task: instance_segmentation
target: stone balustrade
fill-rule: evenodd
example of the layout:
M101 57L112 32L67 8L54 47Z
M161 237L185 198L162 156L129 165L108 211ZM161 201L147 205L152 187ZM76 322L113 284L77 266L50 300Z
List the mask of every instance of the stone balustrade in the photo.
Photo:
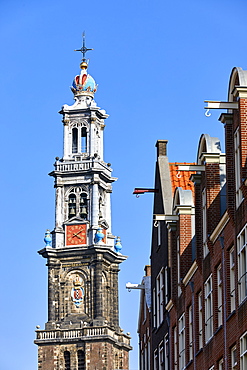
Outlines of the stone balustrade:
M75 171L84 171L88 170L92 168L101 169L99 168L107 169L109 172L109 167L105 164L101 162L91 160L91 161L71 162L61 162L57 161L54 165L55 169L55 171L65 172L70 171L68 172Z
M108 327L85 327L80 329L70 329L72 330L65 329L61 329L59 328L55 330L36 330L36 340L45 340L49 341L59 339L72 339L84 337L107 336L109 336L120 342L130 345L130 339L127 335L123 334L119 334L115 332L115 331Z

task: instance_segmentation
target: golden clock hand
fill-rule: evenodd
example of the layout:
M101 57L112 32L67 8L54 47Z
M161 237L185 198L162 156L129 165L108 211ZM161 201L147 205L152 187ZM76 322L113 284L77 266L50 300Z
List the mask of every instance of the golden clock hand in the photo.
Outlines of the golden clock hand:
M78 235L75 235L72 237L76 236L81 239L84 239L82 237Z
M80 230L76 233L73 234L73 236L77 236L79 233L83 231L83 229Z

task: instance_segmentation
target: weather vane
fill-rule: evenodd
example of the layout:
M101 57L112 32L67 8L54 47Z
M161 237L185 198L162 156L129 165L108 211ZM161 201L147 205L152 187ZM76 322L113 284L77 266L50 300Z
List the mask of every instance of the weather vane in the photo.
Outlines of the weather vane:
M90 48L87 48L85 45L85 33L84 31L82 35L83 39L83 45L81 49L77 49L74 51L80 51L83 55L82 62L87 62L86 58L85 57L87 51L92 50L94 49Z

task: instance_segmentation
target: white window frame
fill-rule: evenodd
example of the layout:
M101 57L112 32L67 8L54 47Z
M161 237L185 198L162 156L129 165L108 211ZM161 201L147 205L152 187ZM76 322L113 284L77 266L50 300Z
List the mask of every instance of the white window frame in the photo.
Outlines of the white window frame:
M158 354L157 347L154 351L154 370L159 370L158 365Z
M193 359L193 316L192 305L188 307L189 324L189 342L189 361L192 361Z
M213 334L213 288L212 275L210 275L208 279L206 281L204 285L204 296L205 300L204 304L205 310L205 341L206 343L212 338Z
M220 264L217 269L217 295L218 305L217 309L218 315L218 327L222 325L223 321L223 305L222 288L222 268L221 264Z
M247 332L245 332L245 333L240 339L240 370L246 370L247 368Z
M200 291L198 295L198 309L199 317L198 328L199 344L199 348L200 350L203 346L203 306L202 295L202 291Z
M208 255L209 251L207 243L207 237L208 239L207 230L207 202L206 189L204 188L202 192L202 212L203 232L203 254L204 258Z
M153 288L153 327L156 328L157 324L156 309L156 288Z
M230 307L232 313L234 311L236 307L235 298L235 260L235 251L234 247L230 250L229 254L230 264Z
M237 350L236 345L232 347L231 350L231 369L233 370L237 369L238 365L237 358Z
M163 316L164 306L164 268L162 268L156 278L156 307L157 311L156 316L157 326L158 328L163 321L164 315Z
M159 353L159 370L160 370L164 369L164 344L163 340L162 340L159 345L158 347Z
M178 355L177 357L178 350L177 333L177 329L176 325L173 329L173 333L174 349L174 370L177 370L178 368Z
M245 226L241 231L237 237L237 242L238 262L238 275L239 295L239 303L243 302L243 301L247 296L247 225L245 225Z
M234 149L235 169L235 180L236 208L238 208L241 203L243 199L243 195L241 189L241 182L242 184L241 177L241 161L240 142L240 134L239 129L238 127L234 134Z
M218 368L219 370L223 370L223 366L224 362L223 363L223 359L222 357L219 361Z
M165 270L164 275L164 297L165 305L167 305L169 296L168 287L168 266L166 266L164 272Z
M185 369L186 362L185 359L186 355L185 346L185 314L182 314L179 319L178 322L178 327L179 331L178 333L179 339L178 337L179 353L179 370L181 370Z
M164 370L168 370L169 368L169 337L167 333L166 336L164 338Z

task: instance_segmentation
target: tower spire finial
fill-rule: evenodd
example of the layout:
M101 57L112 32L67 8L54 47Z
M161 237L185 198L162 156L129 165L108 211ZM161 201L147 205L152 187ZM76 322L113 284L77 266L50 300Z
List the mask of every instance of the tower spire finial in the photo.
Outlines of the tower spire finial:
M82 49L75 49L75 51L80 51L82 54L83 55L81 64L80 65L81 68L83 69L87 68L88 63L86 57L86 52L90 50L94 50L91 48L87 48L85 45L85 30L82 35L83 40L83 44L81 48Z

